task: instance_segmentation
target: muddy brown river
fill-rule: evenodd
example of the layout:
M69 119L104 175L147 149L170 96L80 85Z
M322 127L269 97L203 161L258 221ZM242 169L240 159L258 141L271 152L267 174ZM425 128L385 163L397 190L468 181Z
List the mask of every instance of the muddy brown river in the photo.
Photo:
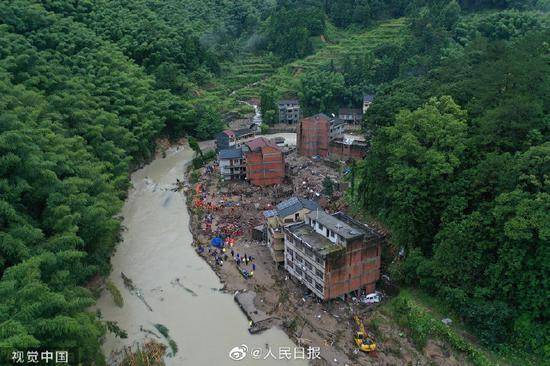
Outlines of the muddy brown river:
M123 308L116 307L110 292L104 291L97 304L105 320L115 321L129 334L127 339L116 338L111 334L107 335L103 348L108 359L126 345L136 344L147 337L155 339L147 330L161 336L153 324L162 324L168 328L170 337L175 341L179 349L173 357L167 358L167 365L207 366L212 365L306 365L307 361L274 359L269 355L267 359L263 359L270 348L276 356L280 347L289 347L294 351L295 345L280 328L271 329L258 335L250 335L247 330L248 321L235 302L232 295L220 292L221 283L209 266L195 253L189 228L189 218L183 193L169 191L173 183L183 175L185 165L192 157L192 152L188 147L170 150L165 158L159 158L132 175L133 186L123 208L123 224L126 229L112 259L112 272L109 278L119 289L124 299ZM228 356L232 347L246 345L248 352L244 360L234 361ZM131 293L124 285L121 272L130 278L139 292ZM250 353L254 348L256 353L255 359Z

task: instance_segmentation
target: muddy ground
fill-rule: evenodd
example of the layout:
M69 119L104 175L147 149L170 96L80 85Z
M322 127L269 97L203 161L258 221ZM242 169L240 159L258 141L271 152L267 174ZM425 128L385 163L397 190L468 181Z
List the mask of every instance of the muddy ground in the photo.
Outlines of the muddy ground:
M187 193L193 234L198 251L219 276L224 285L224 291L231 292L253 291L257 294L254 302L257 309L274 318L270 325L282 327L299 345L320 347L322 360L313 362L314 365L468 365L463 355L456 355L444 344L432 341L421 351L417 350L411 339L391 320L391 315L382 305L366 305L352 300L334 300L322 303L312 296L305 296L306 288L290 279L284 270L276 267L265 242L252 239L253 228L263 223L263 211L294 195L320 199L321 205L332 210L346 208L337 200L329 200L322 195L322 181L327 175L337 183L342 179L340 169L322 162L292 155L286 158L294 178L281 186L261 188L251 186L245 182L222 182L215 163L201 169L197 184L189 184ZM374 335L379 349L370 355L356 350L353 337L356 327L353 318L354 313L360 317L369 331ZM219 231L233 234L235 244L224 253L210 245L210 241ZM246 265L241 262L240 267L250 272L255 263L254 277L245 279L237 268L237 253L240 258L252 256L254 261Z

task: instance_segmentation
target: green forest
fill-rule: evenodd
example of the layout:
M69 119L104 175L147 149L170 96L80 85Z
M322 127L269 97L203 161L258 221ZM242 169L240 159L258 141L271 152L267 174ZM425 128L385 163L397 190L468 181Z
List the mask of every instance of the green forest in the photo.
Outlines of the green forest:
M392 248L404 248L405 257L389 266L390 278L444 300L483 344L498 352L512 352L539 365L550 359L550 116L550 36L547 0L521 0L323 0L188 0L3 0L0 9L0 349L79 349L84 365L105 365L100 348L102 335L114 327L89 310L98 295L85 286L95 277L110 273L109 258L121 236L120 210L130 185L129 173L153 157L156 138L192 137L204 141L223 129L228 114L238 112L236 97L260 97L266 122L274 122L276 98L299 97L306 113L335 112L339 106L358 106L364 93L376 95L362 124L372 142L367 159L358 163L353 195L365 210L390 230ZM235 74L241 65L258 72L243 77ZM228 91L240 89L234 97Z

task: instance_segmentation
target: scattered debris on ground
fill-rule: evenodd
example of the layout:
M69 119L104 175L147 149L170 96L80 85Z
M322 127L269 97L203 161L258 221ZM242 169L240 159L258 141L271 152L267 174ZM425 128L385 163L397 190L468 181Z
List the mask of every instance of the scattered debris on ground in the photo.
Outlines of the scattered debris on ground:
M281 326L298 345L320 347L322 360L314 360L313 365L389 365L428 364L434 362L439 365L459 365L468 364L463 358L443 357L447 353L435 351L436 344L431 344L422 352L417 350L413 341L408 339L388 315L381 312L384 299L370 302L362 298L321 302L301 285L293 282L283 269L277 267L264 240L255 240L253 234L256 228L264 223L263 211L273 209L277 204L293 195L317 200L322 207L334 211L346 208L341 192L346 188L339 166L320 159L310 159L298 156L293 152L286 156L291 179L281 185L270 187L254 187L245 182L222 182L215 162L193 173L195 181L187 182L185 188L191 219L191 227L197 252L208 262L224 284L224 291L236 294L235 298L250 321L250 332L259 332L271 326ZM360 352L355 341L356 330L356 314L378 346L376 352ZM327 177L334 182L333 198L329 200L323 193L323 182Z

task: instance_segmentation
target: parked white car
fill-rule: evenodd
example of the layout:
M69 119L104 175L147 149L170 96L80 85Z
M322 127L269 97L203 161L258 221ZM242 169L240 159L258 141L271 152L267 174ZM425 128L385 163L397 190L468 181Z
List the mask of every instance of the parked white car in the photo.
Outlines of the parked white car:
M373 304L378 303L380 302L382 297L380 293L378 292L374 292L376 293L372 293L365 295L365 296L362 300L363 303L368 304Z

